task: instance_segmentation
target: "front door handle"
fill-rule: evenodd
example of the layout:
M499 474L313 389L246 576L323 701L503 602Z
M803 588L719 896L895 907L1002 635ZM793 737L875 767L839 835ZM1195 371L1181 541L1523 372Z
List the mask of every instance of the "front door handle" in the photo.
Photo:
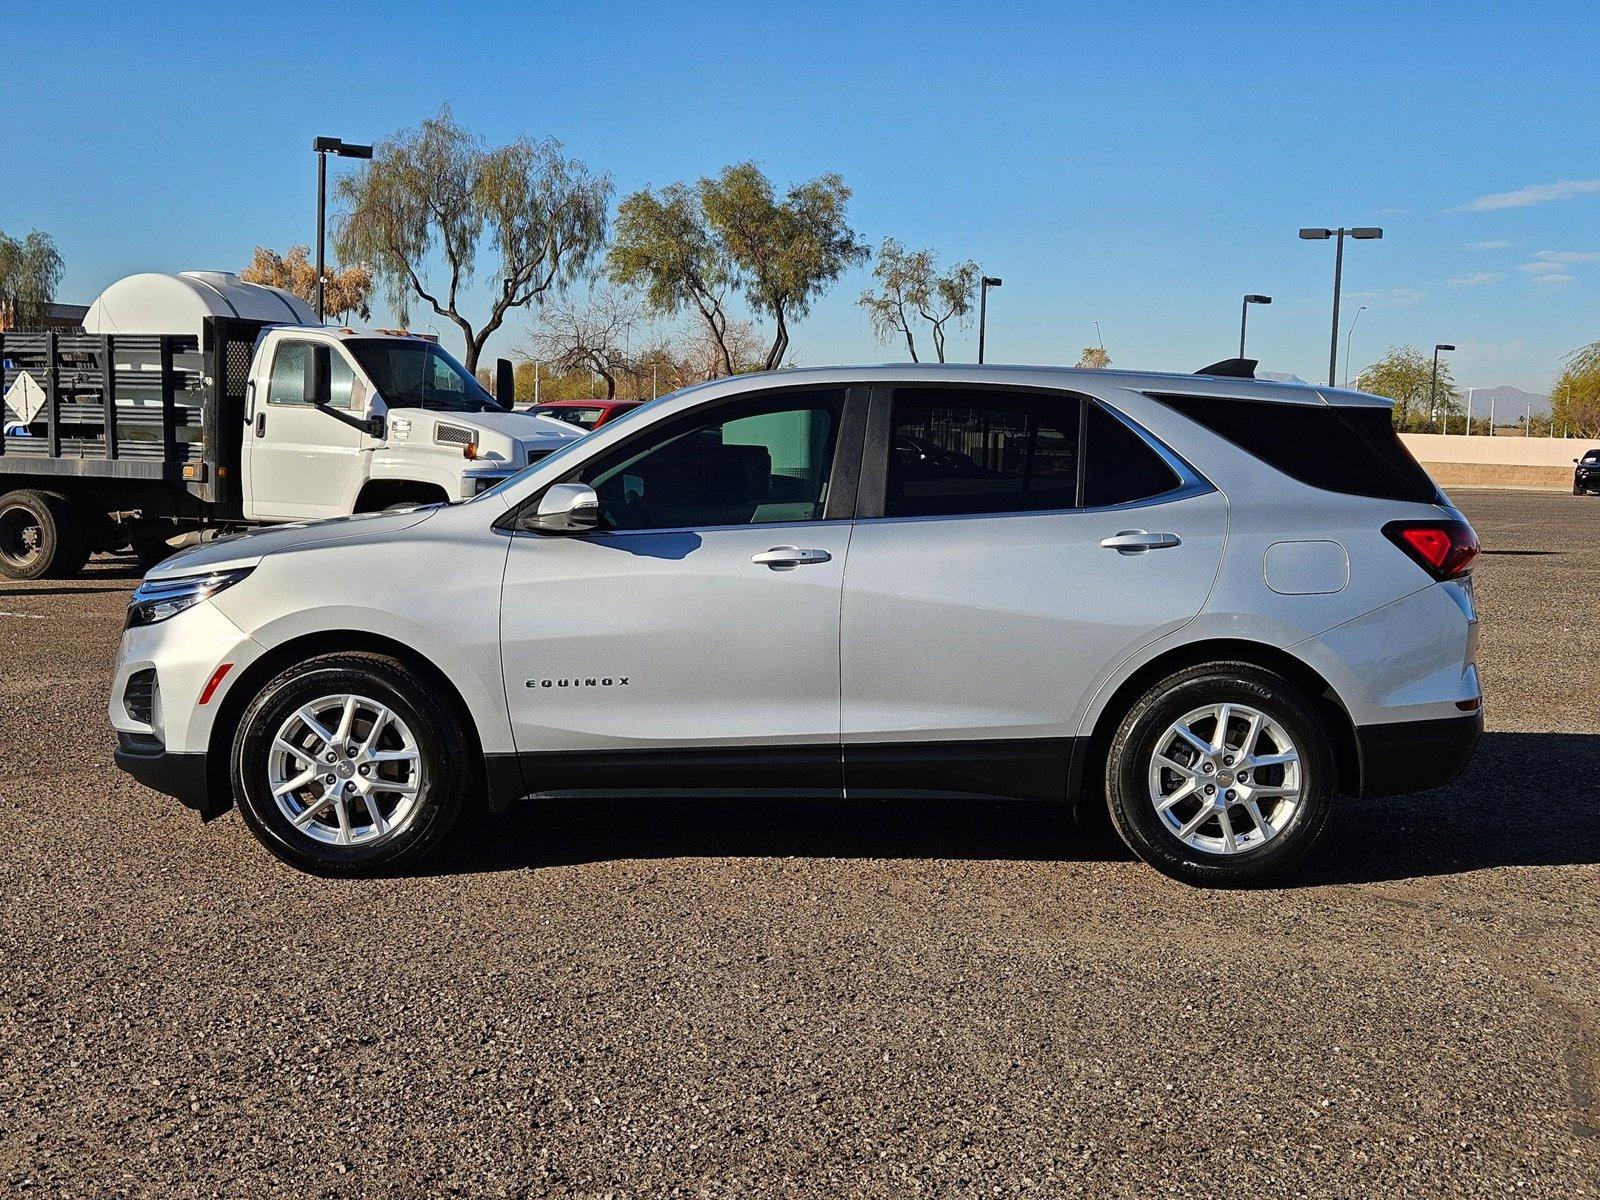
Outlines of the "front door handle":
M1099 544L1102 548L1114 549L1123 555L1143 553L1150 550L1175 547L1181 544L1181 539L1178 535L1168 532L1152 533L1141 530L1126 530L1101 540Z
M774 570L784 570L803 565L810 565L829 562L832 556L829 552L819 549L804 549L791 546L781 546L753 555L752 562L759 565L765 565Z
M263 411L257 414L255 425L255 435L260 438L265 436L266 428L266 413Z

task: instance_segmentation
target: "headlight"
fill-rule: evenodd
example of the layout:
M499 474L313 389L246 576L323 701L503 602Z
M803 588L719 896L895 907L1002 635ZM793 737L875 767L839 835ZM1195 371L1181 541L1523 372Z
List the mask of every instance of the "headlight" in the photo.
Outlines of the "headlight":
M170 618L246 578L254 568L248 567L168 580L142 582L131 598L125 628L153 624Z

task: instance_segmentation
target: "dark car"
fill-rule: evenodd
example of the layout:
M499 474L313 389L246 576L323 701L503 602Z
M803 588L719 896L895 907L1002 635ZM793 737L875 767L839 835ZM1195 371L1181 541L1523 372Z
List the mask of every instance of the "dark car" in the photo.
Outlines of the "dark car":
M580 427L586 430L592 430L639 406L644 401L620 400L562 400L541 403L526 410L536 415L551 417Z
M1573 483L1573 494L1578 495L1586 493L1600 493L1600 448L1594 448L1586 452L1581 459L1573 459L1575 465Z

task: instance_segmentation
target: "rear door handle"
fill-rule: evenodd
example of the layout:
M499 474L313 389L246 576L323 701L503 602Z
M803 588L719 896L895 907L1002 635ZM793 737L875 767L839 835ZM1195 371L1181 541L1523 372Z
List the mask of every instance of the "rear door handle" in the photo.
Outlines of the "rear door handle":
M753 555L752 562L759 565L765 565L774 570L788 569L802 565L810 565L829 562L832 556L829 552L819 549L805 549L789 546L781 546Z
M265 436L266 426L266 414L264 411L257 414L255 425L255 433L258 438Z
M1141 530L1126 530L1101 540L1099 544L1102 548L1114 549L1123 554L1136 554L1151 550L1175 547L1181 544L1181 539L1178 535L1168 532L1152 533Z

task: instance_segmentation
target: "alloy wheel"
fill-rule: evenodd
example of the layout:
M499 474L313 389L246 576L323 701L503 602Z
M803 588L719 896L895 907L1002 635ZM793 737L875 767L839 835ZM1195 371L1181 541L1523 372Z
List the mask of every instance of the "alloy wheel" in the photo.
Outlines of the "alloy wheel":
M368 845L394 836L408 827L416 815L425 771L418 743L404 719L391 708L358 694L335 694L304 704L282 722L269 749L267 770L269 791L280 812L296 829L316 841L337 846Z
M1156 740L1148 771L1148 797L1164 827L1188 847L1212 855L1234 855L1257 849L1282 834L1301 804L1305 782L1299 749L1281 724L1268 713L1241 703L1216 703L1191 710L1166 728Z

